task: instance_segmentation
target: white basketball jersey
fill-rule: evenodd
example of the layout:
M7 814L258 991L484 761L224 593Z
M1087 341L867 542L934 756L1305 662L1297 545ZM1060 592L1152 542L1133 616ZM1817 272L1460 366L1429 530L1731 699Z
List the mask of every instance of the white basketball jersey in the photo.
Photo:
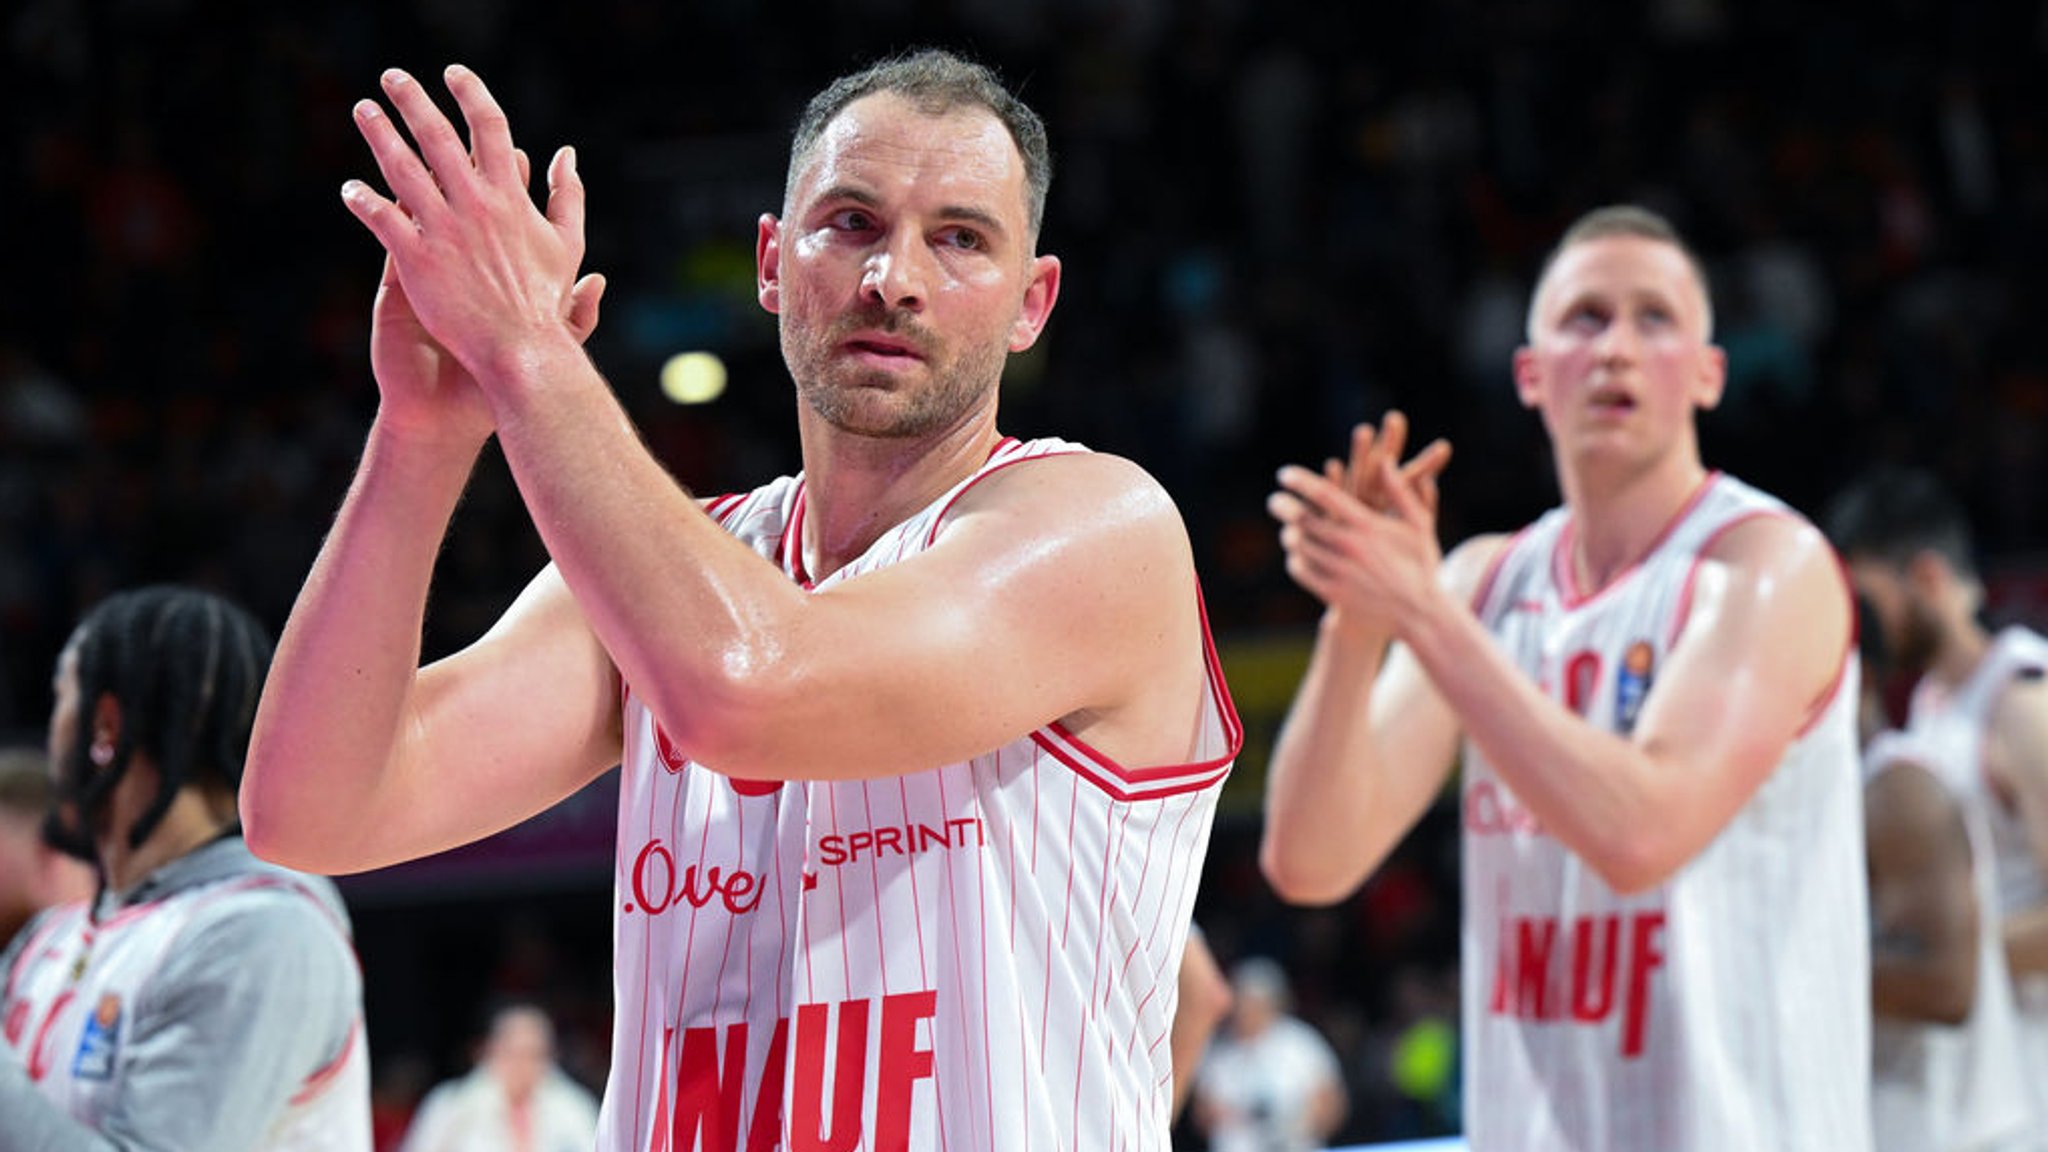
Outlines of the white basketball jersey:
M601 1107L598 1148L613 1152L769 1152L782 1146L781 1112L797 908L803 884L805 817L801 787L733 780L689 761L673 747L644 702L626 685L614 910L615 1014L610 1072ZM722 496L706 508L723 526L797 578L798 550L782 546L800 485L786 478L747 496Z
M2017 1017L1996 907L1996 875L1984 820L1974 805L1958 803L1970 844L1973 888L1979 905L1976 992L1968 1018L1959 1026L1878 1016L1873 1025L1873 1119L1878 1152L1979 1152L2042 1147L2030 1121L2030 1105L2021 1069ZM1949 779L1957 773L1938 744L1911 733L1885 732L1871 742L1865 753L1866 774L1872 779L1902 763L1920 765L1956 795Z
M1466 1130L1472 1149L1590 1152L1796 1152L1869 1148L1869 953L1860 784L1854 729L1857 677L1853 652L1845 652L1843 675L1773 773L1715 840L1658 888L1624 897L1543 829L1477 748L1467 744L1462 785L1465 907L1463 936ZM1480 618L1514 662L1560 702L1599 728L1628 735L1684 623L1700 556L1723 531L1754 516L1793 516L1782 503L1725 475L1714 474L1640 562L1602 590L1582 595L1571 576L1571 516L1554 509L1507 544L1477 601Z
M129 906L95 925L84 901L49 914L20 952L2 1001L9 1005L4 1036L44 1095L75 1119L98 1131L107 1115L121 1104L138 1006L176 995L178 990L159 988L156 978L185 933L201 921L254 901L300 898L320 908L322 921L334 923L335 947L352 950L347 931L321 899L291 881L269 875L247 876L177 890L160 899ZM324 1067L309 1070L297 1091L252 1152L366 1152L371 1146L367 1047L359 1018L342 1052Z
M2005 689L2017 678L2048 672L2048 638L2018 626L2001 630L1969 676L1950 692L1925 677L1914 687L1907 730L1941 750L1948 783L1982 819L1988 831L1999 898L1993 906L2000 916L2048 904L2048 880L2031 849L2025 825L2016 806L1996 791L1984 770L1985 736L1995 708ZM2039 1123L2048 1131L2048 977L2037 975L2020 979L2015 985L2026 1077Z
M698 1144L619 1124L613 1096L634 1090L635 1069L614 1067L604 1148L807 1150L986 1149L1167 1149L1171 1086L1170 1033L1178 971L1219 788L1241 743L1241 729L1205 633L1210 672L1195 763L1134 769L1117 764L1055 724L972 760L890 779L789 785L769 796L677 806L660 826L670 839L749 845L765 897L745 914L720 901L659 921L621 911L621 1011L640 993L625 986L626 948L672 954L687 923L742 951L752 993L703 1006L695 983L673 968L663 978L675 993L666 1011L772 1040L754 1046L744 1070L719 1064L720 1088L741 1101L741 1122ZM925 550L959 495L993 472L1040 456L1083 450L1069 443L1004 440L981 470L878 539L862 557L814 585L821 591ZM802 478L784 479L710 510L802 583ZM717 774L689 765L661 781L670 790L731 788ZM778 1145L756 1101L781 1092L784 1128ZM627 773L628 797L642 795L649 770L644 746ZM632 821L638 844L649 837L646 813L622 798L622 829ZM713 1089L677 1083L669 1097L703 1099ZM666 1066L684 1076L711 1065L671 1057ZM759 993L779 989L780 1017ZM699 823L747 819L741 830Z

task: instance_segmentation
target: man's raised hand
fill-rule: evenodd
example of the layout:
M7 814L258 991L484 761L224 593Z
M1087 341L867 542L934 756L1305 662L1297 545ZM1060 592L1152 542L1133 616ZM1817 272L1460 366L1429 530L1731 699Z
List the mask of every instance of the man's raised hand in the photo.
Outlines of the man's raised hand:
M417 152L374 100L359 101L354 117L394 198L384 197L359 180L344 185L344 201L389 253L404 305L429 337L481 381L535 340L563 334L580 339L593 323L601 284L575 278L584 252L584 193L571 148L558 149L549 165L546 213L536 208L503 111L474 72L454 64L445 75L468 128L469 146L416 80L395 68L383 74L383 89L417 145ZM588 319L579 334L572 317Z

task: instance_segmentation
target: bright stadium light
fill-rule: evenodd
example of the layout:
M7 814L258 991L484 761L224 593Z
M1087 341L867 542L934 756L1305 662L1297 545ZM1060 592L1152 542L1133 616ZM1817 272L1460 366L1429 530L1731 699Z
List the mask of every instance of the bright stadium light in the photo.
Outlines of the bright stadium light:
M660 382L663 395L674 403L687 405L708 403L718 398L727 386L727 369L722 360L714 353L703 351L690 351L671 356L661 369Z

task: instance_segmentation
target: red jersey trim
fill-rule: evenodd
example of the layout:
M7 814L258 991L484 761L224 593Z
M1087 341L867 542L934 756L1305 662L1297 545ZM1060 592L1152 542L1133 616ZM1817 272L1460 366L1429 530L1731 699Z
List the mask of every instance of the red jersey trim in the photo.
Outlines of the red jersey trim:
M1086 449L1075 447L1026 456L1020 456L996 462L996 458L1005 451L1023 443L1012 437L1004 436L992 450L983 468L965 482L948 499L935 518L925 540L925 546L929 547L934 543L952 508L967 492L985 479L1017 464L1069 455L1085 454Z
M1740 514L1719 526L1701 542L1689 567L1670 621L1665 642L1666 651L1675 645L1690 615L1697 576L1706 556L1720 540L1737 527L1761 519L1776 518L1799 522L1799 518L1787 510L1763 507ZM1850 620L1849 636L1833 678L1811 704L1795 735L1795 739L1805 737L1826 714L1841 690L1846 679L1850 656L1856 651L1858 630L1853 597L1846 571L1837 555L1834 569L1848 596Z
M341 1049L332 1061L311 1073L303 1082L299 1090L289 1098L289 1105L296 1106L304 1104L316 1098L326 1090L344 1069L358 1042L362 1027L360 1021L352 1024Z
M1695 591L1696 580L1707 553L1733 529L1755 520L1773 517L1792 519L1788 513L1774 509L1765 508L1751 510L1734 517L1711 532L1701 543L1695 552L1680 590L1666 634L1665 645L1667 649L1673 646L1689 618Z
M1640 569L1643 560L1654 554L1697 508L1723 475L1719 470L1711 470L1678 511L1670 518L1640 555L1605 585L1590 592L1580 589L1574 567L1570 561L1571 545L1575 537L1576 517L1569 519L1559 533L1551 558L1553 581L1567 610L1574 610L1598 598L1611 589L1621 586Z
M1510 535L1493 557L1489 560L1470 605L1473 612L1483 620L1487 605L1501 572L1514 552L1522 543L1532 529L1534 524L1524 526Z
M745 501L747 494L739 493L729 493L706 500L704 507L706 513L722 527L726 527L728 518L735 509Z
M1145 768L1127 768L1076 736L1056 721L1030 734L1034 743L1117 801L1157 800L1222 784L1243 746L1244 729L1221 669L1199 584L1197 588L1198 614L1201 622L1208 688L1224 728L1228 748L1223 755L1209 760Z

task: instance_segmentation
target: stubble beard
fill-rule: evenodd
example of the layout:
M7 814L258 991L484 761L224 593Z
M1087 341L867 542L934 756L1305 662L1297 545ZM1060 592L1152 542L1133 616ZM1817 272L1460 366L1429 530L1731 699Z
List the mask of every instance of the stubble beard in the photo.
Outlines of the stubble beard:
M879 439L917 439L959 423L998 386L1008 349L996 343L966 347L948 360L939 341L905 321L864 322L859 318L807 333L794 332L785 322L780 338L801 402L830 426L844 432ZM851 332L867 329L901 333L909 330L931 378L922 384L908 386L888 374L840 360L839 347Z

